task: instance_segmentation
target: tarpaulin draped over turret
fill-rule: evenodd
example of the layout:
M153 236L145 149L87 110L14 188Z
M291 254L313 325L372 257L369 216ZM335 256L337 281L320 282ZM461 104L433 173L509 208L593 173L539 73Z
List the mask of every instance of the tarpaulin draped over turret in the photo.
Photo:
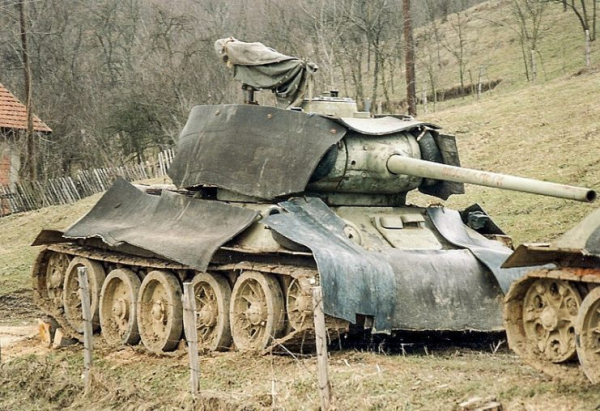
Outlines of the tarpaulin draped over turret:
M249 105L224 105L220 106L197 106L192 109L187 123L179 137L177 155L168 172L174 184L180 187L192 187L206 184L213 185L246 195L268 199L279 196L303 191L317 165L328 149L342 139L346 133L345 127L323 117L269 107Z
M220 39L215 42L215 50L233 71L235 79L256 89L272 89L276 96L278 106L283 107L298 106L302 101L307 85L308 76L316 70L316 66L300 59L282 54L258 42L250 43L243 42L232 38Z

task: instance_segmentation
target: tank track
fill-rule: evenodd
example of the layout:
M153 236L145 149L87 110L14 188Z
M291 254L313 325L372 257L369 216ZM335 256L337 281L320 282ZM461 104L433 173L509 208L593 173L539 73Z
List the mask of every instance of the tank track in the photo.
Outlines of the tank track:
M313 352L315 341L312 316L312 300L307 300L312 285L319 281L317 268L293 265L291 258L287 265L285 257L259 255L254 257L238 253L233 258L231 249L215 263L210 265L205 274L180 264L154 257L144 257L82 245L68 243L45 246L38 255L32 268L34 298L38 306L47 314L55 319L65 334L79 341L83 340L79 296L79 284L74 274L79 265L87 268L90 285L94 328L109 345L135 344L140 340L153 353L174 350L184 337L182 331L181 283L192 282L196 296L199 346L202 351L227 350L233 349L281 353ZM326 323L329 335L335 337L349 329L349 322L326 316ZM236 319L236 325L229 326L232 318Z
M504 322L509 345L520 357L524 362L541 371L555 377L572 380L584 380L582 373L593 383L600 383L600 268L591 268L558 267L558 268L533 270L512 285L505 298L504 311Z

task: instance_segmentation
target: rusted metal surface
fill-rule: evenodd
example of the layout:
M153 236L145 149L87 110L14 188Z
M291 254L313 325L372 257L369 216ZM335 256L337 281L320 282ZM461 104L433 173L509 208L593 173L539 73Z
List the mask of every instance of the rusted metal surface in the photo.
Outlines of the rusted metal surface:
M531 271L527 273L527 277L544 278L552 278L570 281L596 283L600 283L600 269L573 267L560 267L560 269L543 269Z

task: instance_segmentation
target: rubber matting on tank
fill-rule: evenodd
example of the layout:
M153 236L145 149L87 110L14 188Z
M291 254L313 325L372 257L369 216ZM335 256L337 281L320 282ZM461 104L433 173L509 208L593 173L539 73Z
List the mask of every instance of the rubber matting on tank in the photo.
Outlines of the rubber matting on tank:
M131 245L199 270L205 271L213 254L219 247L252 224L257 215L256 211L229 205L224 203L196 199L164 190L160 196L145 194L123 179L119 178L97 203L90 212L65 231L64 237L70 239L99 237L109 246L118 246L123 243Z
M318 266L323 294L324 310L326 314L355 323L357 314L373 316L376 332L390 332L392 328L392 314L394 310L396 283L394 272L388 262L367 251L347 238L344 232L345 223L319 198L297 198L279 204L289 212L271 215L261 222L290 240L310 248L314 255Z
M497 242L486 239L476 239L469 236L462 221L458 211L441 207L429 207L427 212L432 222L436 228L445 239L456 246L468 249L472 252L474 256L492 272L503 292L506 293L513 282L524 275L531 268L500 268L505 260L512 254L512 250L508 249Z
M502 330L501 300L503 295L492 273L479 263L469 250L411 250L389 249L382 251L383 256L392 266L396 274L395 307L393 315L393 328L407 330L487 331Z
M342 139L347 131L343 126L320 116L269 107L249 105L223 105L219 106L197 106L192 109L186 125L180 134L176 156L168 172L177 187L191 187L201 185L213 185L246 195L269 199L279 196L303 191L317 165L328 149Z

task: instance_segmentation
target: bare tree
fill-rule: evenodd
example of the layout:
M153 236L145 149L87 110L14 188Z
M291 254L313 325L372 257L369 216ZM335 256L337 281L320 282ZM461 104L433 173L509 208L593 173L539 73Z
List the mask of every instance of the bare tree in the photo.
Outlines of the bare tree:
M589 31L590 41L595 41L596 37L596 30L597 10L598 0L571 0L570 2L566 0L539 0L541 1L555 3L559 3L563 5L563 10L571 9L579 21L583 32Z
M25 166L22 170L24 175L31 180L37 180L36 148L34 130L32 103L33 90L32 86L31 71L29 60L29 54L27 20L27 14L25 2L22 0L18 2L20 21L20 30L22 49L22 55L26 103L26 113L27 119L26 132L25 137L26 141Z
M403 0L403 9L404 31L405 47L406 59L405 57L406 73L407 92L408 112L410 116L417 116L416 103L416 83L415 66L414 45L411 16L410 4L410 0Z

